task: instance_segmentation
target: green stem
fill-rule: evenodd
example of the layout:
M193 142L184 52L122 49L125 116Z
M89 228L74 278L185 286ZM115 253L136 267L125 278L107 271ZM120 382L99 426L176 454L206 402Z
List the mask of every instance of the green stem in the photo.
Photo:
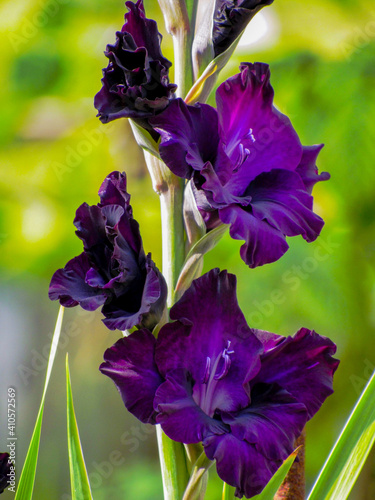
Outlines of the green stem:
M160 196L161 216L162 224L163 274L166 280L168 287L168 295L167 304L169 308L173 305L175 298L175 287L185 259L185 234L183 216L183 189L184 185L183 180L177 177L168 170L164 176L165 181Z
M205 491L207 483L207 472L214 462L209 460L203 451L195 463L192 470L189 482L187 486L182 500L200 500L204 498Z
M185 235L183 217L183 190L184 184L183 180L177 177L159 160L150 154L145 154L146 162L152 178L154 190L159 194L161 206L163 265L163 274L166 280L168 288L167 307L171 307L175 300L175 288L178 277L185 259ZM186 456L183 444L172 441L164 434L160 426L157 426L157 435L164 493L164 500L181 500L184 491L189 479Z
M189 8L187 8L185 0L158 0L163 13L167 30L173 37L174 51L174 68L175 76L174 81L177 85L177 96L184 98L187 94L193 83L192 50L192 46L195 27L196 1L189 1Z
M156 428L160 462L161 466L162 477L164 496L164 500L180 500L186 487L189 478L187 470L185 454L183 444L173 441L166 436L158 424Z

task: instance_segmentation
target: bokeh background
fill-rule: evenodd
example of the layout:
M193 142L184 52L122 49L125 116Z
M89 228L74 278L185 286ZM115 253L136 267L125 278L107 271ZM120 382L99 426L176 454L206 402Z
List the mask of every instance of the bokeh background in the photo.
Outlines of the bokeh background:
M47 352L59 305L48 300L47 291L51 274L82 250L72 224L76 208L83 202L97 203L97 191L105 175L115 169L126 171L136 219L140 222L144 245L161 266L161 241L158 198L153 192L142 155L125 119L106 126L96 119L92 96L100 89L101 68L107 64L103 53L106 43L114 42L114 32L122 26L124 7L121 0L8 0L0 4L1 48L0 94L1 194L0 198L1 312L0 448L5 449L7 436L5 410L7 386L16 387L18 405L17 436L17 465L20 472L34 425L43 387ZM375 365L374 261L375 239L375 9L372 0L275 0L274 5L263 10L252 23L219 81L235 73L241 61L261 61L270 63L277 107L289 115L304 144L326 143L319 159L319 169L331 172L331 181L315 186L315 209L327 222L320 239L308 245L300 237L290 240L290 250L278 263L249 271L238 256L240 244L226 236L205 260L205 270L218 265L238 275L238 300L250 325L288 336L303 325L335 340L341 364L335 379L335 391L307 428L307 482L310 487ZM66 311L61 344L47 395L34 499L68 499L70 494L65 417L65 352L69 352L74 399L81 437L95 500L159 500L162 496L155 434L126 412L112 382L97 371L104 351L120 336L102 326L100 313L87 313L77 308ZM373 452L351 497L356 500L375 499L375 461ZM156 18L164 35L163 52L172 60L172 46L156 1L144 0L148 17ZM220 485L211 472L210 500L220 499Z

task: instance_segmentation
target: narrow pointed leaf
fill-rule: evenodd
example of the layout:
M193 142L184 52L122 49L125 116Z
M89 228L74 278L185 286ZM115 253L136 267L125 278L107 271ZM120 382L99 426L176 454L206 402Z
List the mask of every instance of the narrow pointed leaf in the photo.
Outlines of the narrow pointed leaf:
M346 424L319 475L317 480L307 500L343 500L347 499L354 485L370 451L375 441L375 371L357 402Z
M273 500L276 494L287 475L294 461L298 454L300 447L292 452L290 456L286 459L273 476L261 493L253 497L253 500Z
M69 462L72 500L92 500L92 496L87 472L83 455L79 434L73 402L68 360L68 353L66 356L66 376L67 398L67 430L68 440Z
M228 48L228 49L212 60L207 66L201 75L196 81L189 91L185 99L186 103L191 105L197 102L204 103L208 98L217 80L220 71L225 67L236 47L240 38L239 36Z
M15 496L15 500L31 500L32 498L36 472L42 423L45 399L46 394L55 357L59 340L62 325L63 313L64 309L61 305L59 312L52 341L47 367L46 375L42 397L35 425L24 464L18 484Z

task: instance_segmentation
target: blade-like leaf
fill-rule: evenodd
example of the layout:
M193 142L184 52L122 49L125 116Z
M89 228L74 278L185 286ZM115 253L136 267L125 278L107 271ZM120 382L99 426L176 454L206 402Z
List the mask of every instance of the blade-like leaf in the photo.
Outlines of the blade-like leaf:
M253 500L273 500L276 494L288 473L301 447L298 447L283 463L276 472L265 487L261 493L253 497L252 496ZM225 483L224 484L223 492L222 496L222 500L234 500L235 488Z
M234 51L238 43L240 36L230 45L227 50L222 53L212 60L207 66L200 77L196 81L189 91L185 99L186 103L191 105L199 101L199 102L204 103L208 98L215 84L220 72L226 65Z
M72 500L92 500L92 496L87 472L83 455L76 418L73 402L73 397L72 393L68 360L68 353L66 356L66 376L67 398L67 430L68 440L69 462Z
M291 454L283 463L273 476L261 493L253 497L253 500L273 500L276 494L288 473L301 447L299 447L291 453Z
M58 345L61 330L64 308L60 307L54 333L52 340L43 392L41 401L36 422L23 468L20 477L15 497L15 500L31 500L33 492L38 456L43 414L45 399L51 373Z
M375 371L356 404L344 428L321 471L315 484L307 500L345 500L348 496L355 483L375 440Z
M179 296L188 288L193 280L200 274L203 263L203 256L208 252L215 247L229 227L227 224L223 224L210 231L206 234L192 247L187 256L178 280L176 287L176 291Z

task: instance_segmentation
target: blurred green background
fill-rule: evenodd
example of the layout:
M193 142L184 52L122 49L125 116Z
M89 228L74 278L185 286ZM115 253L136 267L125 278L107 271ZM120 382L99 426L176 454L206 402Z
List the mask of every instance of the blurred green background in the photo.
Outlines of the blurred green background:
M133 139L126 119L104 126L95 116L93 97L100 88L101 68L107 64L103 53L106 43L114 42L114 32L122 26L124 7L121 0L9 0L0 4L1 47L0 96L1 121L0 274L1 375L0 386L0 449L6 446L6 388L16 387L18 400L17 461L19 474L35 421L44 379L45 360L59 305L48 300L47 293L51 274L82 250L72 224L76 209L82 202L97 203L97 191L106 174L116 169L126 171L136 219L140 222L145 248L161 266L161 242L158 200L152 189L142 155ZM310 487L365 383L375 367L374 257L375 243L375 9L372 0L276 0L256 21L219 80L236 73L240 61L261 61L270 63L277 107L289 115L304 144L326 143L319 159L319 169L331 172L331 181L315 186L315 209L327 222L320 239L309 245L300 238L291 239L289 252L273 265L249 271L239 257L240 243L225 237L205 261L206 270L218 265L238 275L238 299L250 325L285 335L292 334L303 325L335 340L341 364L335 379L335 391L307 428L307 482ZM97 371L104 351L120 336L102 326L100 313L87 313L77 308L66 311L62 341L47 397L34 499L69 499L70 491L66 438L64 357L69 350L73 391L81 438L95 499L159 500L162 494L154 430L144 426L126 412L112 382ZM373 452L351 498L357 500L375 499L375 458ZM163 51L172 60L172 46L156 1L145 0L146 14L156 19L164 36ZM212 500L220 498L219 483L213 480L208 497ZM263 34L257 42L247 42Z

